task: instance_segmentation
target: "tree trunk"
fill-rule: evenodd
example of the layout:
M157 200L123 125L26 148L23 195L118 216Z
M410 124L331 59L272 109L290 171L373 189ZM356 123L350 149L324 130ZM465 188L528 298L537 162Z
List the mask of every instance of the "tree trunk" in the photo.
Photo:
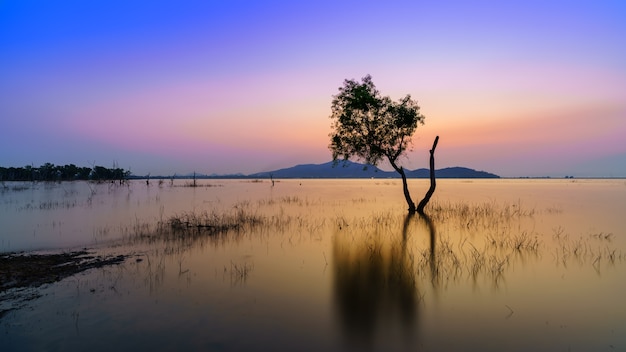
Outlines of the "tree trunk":
M403 184L403 189L404 195L408 205L408 212L411 214L415 213L416 211L415 203L412 200L409 192L408 187L406 176L406 175L402 167L398 167L393 161L389 160L393 168L401 175Z
M435 176L434 153L440 136L436 136L433 145L432 149L430 151L430 187L424 197L418 205L417 210L418 214L424 214L424 208L428 203L431 197L435 190L436 186Z

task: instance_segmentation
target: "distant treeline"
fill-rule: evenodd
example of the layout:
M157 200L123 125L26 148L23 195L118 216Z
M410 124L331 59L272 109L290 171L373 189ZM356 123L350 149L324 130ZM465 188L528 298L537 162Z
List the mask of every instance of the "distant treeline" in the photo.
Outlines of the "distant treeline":
M88 167L79 167L73 164L63 166L47 163L39 167L28 166L22 167L0 167L0 181L54 181L77 180L125 180L130 176L130 172L121 168L108 168L100 166Z

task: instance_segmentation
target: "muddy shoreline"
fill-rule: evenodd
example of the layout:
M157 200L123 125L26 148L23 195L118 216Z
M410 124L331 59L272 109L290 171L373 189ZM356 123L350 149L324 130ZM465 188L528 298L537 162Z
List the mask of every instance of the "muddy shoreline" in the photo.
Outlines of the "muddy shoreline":
M58 282L65 278L87 270L112 265L116 265L124 262L128 256L123 255L111 256L103 256L94 254L94 252L87 249L77 251L47 254L23 252L0 254L0 320L8 311L21 308L25 302L40 297L36 289L43 285Z

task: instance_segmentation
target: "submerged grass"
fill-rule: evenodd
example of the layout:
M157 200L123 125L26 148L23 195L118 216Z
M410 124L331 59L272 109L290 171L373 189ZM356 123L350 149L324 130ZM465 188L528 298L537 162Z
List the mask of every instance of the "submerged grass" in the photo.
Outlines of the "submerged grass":
M183 247L188 247L200 240L208 239L214 242L224 242L229 239L238 238L243 234L254 233L263 234L271 232L284 232L296 225L299 231L312 233L320 227L319 223L308 221L302 216L287 214L280 206L285 203L289 204L300 201L295 197L286 197L275 203L260 203L254 206L248 201L241 202L228 209L216 209L184 212L165 217L161 208L160 220L155 223L136 221L131 228L123 229L127 239L133 242L149 242L162 241ZM280 207L274 212L261 212L263 206ZM104 232L101 228L98 232Z
M260 224L264 221L260 216L247 212L241 208L236 208L235 211L227 213L219 213L215 211L205 211L201 213L188 212L170 217L166 225L175 231L185 231L190 229L203 230L209 233L215 233L226 232L232 230L241 230L244 228L249 228Z
M223 244L241 239L243 234L266 236L281 233L296 236L308 235L309 239L320 241L330 234L353 246L364 246L363 252L371 259L392 251L396 257L384 260L387 266L403 277L408 273L413 277L428 280L437 285L459 280L483 278L496 283L501 281L515 263L532 258L542 258L547 253L552 255L559 266L574 262L592 265L597 271L602 263L614 264L624 260L623 253L611 245L615 235L611 233L597 232L583 238L573 238L561 227L555 228L552 235L539 233L533 227L534 217L558 213L552 209L544 213L525 206L521 202L500 204L494 201L478 203L437 201L433 200L427 209L428 219L417 216L409 220L403 210L376 210L366 215L344 215L356 213L343 210L365 202L366 198L326 201L292 194L253 201L242 201L231 207L187 212L165 216L163 207L158 221L146 221L137 219L126 228L98 227L94 232L94 238L105 239L111 232L121 232L130 243L166 243L166 249L160 254L179 253L199 243ZM60 207L71 208L73 203L45 203L44 209ZM399 253L403 256L400 266L396 265ZM405 276L404 281L412 281Z
M310 206L323 206L322 201L312 201L295 196L285 196L254 202L244 201L226 210L215 210L180 213L159 221L156 226L137 222L131 231L134 238L185 242L202 238L222 239L226 236L236 236L245 233L256 233L263 234L281 232L307 233L314 238L322 238L330 225L355 242L364 242L374 251L379 249L377 242L371 242L371 238L385 236L407 240L407 236L423 237L421 233L432 231L435 236L433 245L420 249L421 245L410 242L405 243L413 258L417 258L414 270L419 273L429 273L432 280L437 280L485 275L495 279L501 278L513 261L534 257L538 258L548 248L555 248L557 262L565 263L572 258L596 264L604 259L612 263L623 259L623 253L609 246L613 233L592 233L587 240L572 239L558 227L552 237L559 243L556 247L545 241L546 236L522 224L525 219L531 219L538 213L535 209L523 207L521 203L505 204L490 202L473 204L467 203L434 202L429 209L431 224L418 219L412 230L402 229L406 224L406 214L390 211L373 213L367 216L350 218L337 214L331 222L326 218L314 218L307 213ZM589 240L603 241L603 246L591 246ZM438 229L428 229L428 225ZM289 213L283 207L289 207Z
M416 218L407 225L404 215L392 212L375 213L370 216L351 219L338 215L334 222L337 236L342 236L343 245L360 246L363 242L371 258L386 252L388 256L392 256L390 248L398 246L397 241L403 240L402 246L413 267L408 269L421 283L429 282L435 287L444 287L453 282L468 280L490 282L497 288L516 265L528 265L534 261L541 262L555 250L558 266L574 259L581 265L591 266L599 275L601 262L613 265L624 260L623 252L611 246L612 234L602 232L591 234L584 238L575 239L564 233L563 227L556 229L557 244L550 240L550 235L535 231L535 217L541 214L534 209L524 207L520 202L512 204L501 204L490 202L473 204L467 203L434 202L429 210L430 216Z
M608 266L623 262L626 256L614 246L615 234L606 232L597 232L574 237L562 227L553 228L552 235L538 232L534 227L534 217L558 214L554 209L544 213L526 207L519 202L508 204L493 202L476 203L432 201L428 209L429 217L407 217L403 210L375 210L367 214L359 214L350 208L366 202L365 198L326 201L293 194L252 201L242 201L229 208L219 208L166 215L162 206L158 220L148 221L137 218L126 227L99 227L94 230L94 238L104 239L115 231L125 235L123 246L134 244L148 248L139 263L147 269L146 284L151 290L157 290L164 280L166 261L177 255L176 275L189 277L189 270L183 268L183 257L187 250L204 246L230 244L249 236L270 236L286 234L290 243L292 238L313 241L329 240L333 256L327 259L328 248L320 249L319 257L334 270L337 299L349 306L357 293L368 290L369 294L353 311L345 312L361 319L377 319L358 315L371 306L380 306L397 315L417 307L424 295L423 285L430 285L435 290L454 284L469 282L486 284L498 288L517 266L551 259L559 267L574 264L591 266L598 274ZM231 261L224 264L224 276L234 283L244 283L255 269L252 262ZM41 209L72 208L75 203L44 203ZM223 266L217 265L215 271L221 271Z

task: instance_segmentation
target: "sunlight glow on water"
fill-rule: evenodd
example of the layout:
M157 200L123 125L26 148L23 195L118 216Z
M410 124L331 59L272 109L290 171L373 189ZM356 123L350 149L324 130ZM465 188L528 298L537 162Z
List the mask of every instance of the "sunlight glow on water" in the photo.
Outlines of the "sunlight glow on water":
M175 181L174 185L133 181L129 187L82 183L40 184L1 192L2 251L98 246L98 251L132 254L124 264L87 271L41 289L42 297L6 314L0 321L3 331L1 350L77 349L290 350L546 350L618 350L626 347L626 309L621 303L626 290L626 219L621 215L626 206L626 181L614 180L440 180L428 210L429 218L406 216L400 180L281 180L275 184L237 180L205 180L202 187L182 187L185 181ZM266 221L221 235L162 238L154 234L158 222L186 213L230 212L239 210ZM412 180L410 187L415 200L428 188L428 180Z

